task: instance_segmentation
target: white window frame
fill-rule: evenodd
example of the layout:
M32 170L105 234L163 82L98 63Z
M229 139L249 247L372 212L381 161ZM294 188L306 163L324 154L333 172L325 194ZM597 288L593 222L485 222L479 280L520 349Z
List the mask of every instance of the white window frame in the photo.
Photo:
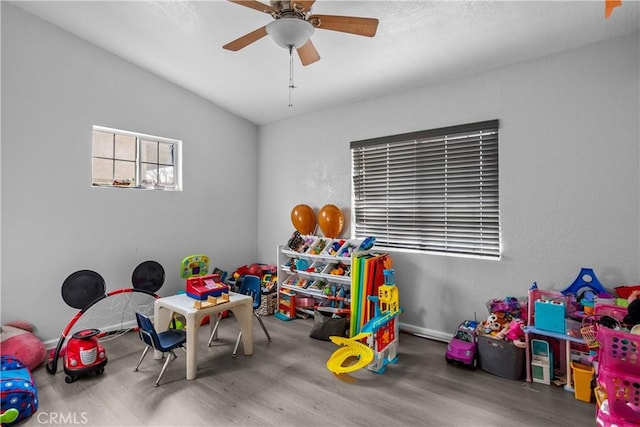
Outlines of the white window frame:
M92 129L92 172L91 183L93 187L104 188L114 188L137 189L171 191L182 191L182 141L174 139L107 127L94 125ZM135 138L136 143L135 166L135 176L131 185L124 183L118 184L115 179L111 183L97 182L94 175L93 161L100 158L109 160L116 161L115 155L108 157L104 157L94 156L93 143L94 145L93 132L100 132L107 133ZM155 164L142 161L141 150L142 141L148 141L171 145L173 149L172 153L173 159L173 165L167 164L167 166L173 168L173 184L164 184L147 180L142 177L142 168L143 164ZM157 161L158 168L163 165Z
M501 253L499 198L498 120L487 121L351 142L352 164L352 210L354 237L360 238L376 236L376 246L385 250L404 250L452 255L500 259Z

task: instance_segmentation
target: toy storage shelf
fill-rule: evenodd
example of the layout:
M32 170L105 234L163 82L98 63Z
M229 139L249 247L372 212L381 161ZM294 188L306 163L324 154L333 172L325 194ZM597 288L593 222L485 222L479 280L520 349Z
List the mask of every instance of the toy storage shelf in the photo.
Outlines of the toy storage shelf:
M286 249L282 245L279 252L287 256L297 258L305 258L313 260L323 260L335 262L341 262L345 264L351 264L351 257L343 257L331 256L327 254L317 254L302 253Z
M343 302L345 309L349 309L352 279L350 274L341 275L329 274L330 270L338 265L351 266L352 257L366 254L370 251L351 252L351 256L334 256L326 251L332 240L315 236L303 236L307 238L325 239L329 244L318 254L294 251L284 244L277 247L278 291L283 290L292 291L301 298L310 297L314 298L318 304L326 304L334 300ZM344 289L345 297L338 299L331 295L327 295L323 289L334 287ZM303 269L299 270L291 267L298 260L305 260L310 267L316 267L320 271L307 271ZM297 311L305 315L313 315L314 310L310 307L297 307ZM357 248L363 240L345 240L343 247L350 245ZM321 282L325 284L322 288L314 287Z
M571 336L566 334L562 334L554 332L541 330L534 327L528 326L525 328L525 332L529 334L534 334L542 336L550 337L565 341L573 342L581 344L585 344L586 343L583 338Z
M316 280L324 280L328 282L344 284L350 284L352 279L348 276L333 275L325 273L314 273L303 271L295 271L287 264L287 260L285 260L285 264L279 264L280 270L286 274L298 276L305 279ZM290 254L286 254L289 258L287 259L302 258L308 258L305 256L296 255ZM326 260L326 257L315 257L316 259L329 262L329 266L337 261ZM351 261L349 258L346 262L341 259L338 261L346 265L350 265Z

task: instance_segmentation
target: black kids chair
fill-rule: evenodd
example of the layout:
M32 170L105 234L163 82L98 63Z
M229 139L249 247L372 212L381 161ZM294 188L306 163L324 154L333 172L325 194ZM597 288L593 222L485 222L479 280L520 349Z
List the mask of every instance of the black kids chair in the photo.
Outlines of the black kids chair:
M146 345L134 371L137 372L140 365L150 348L166 353L170 353L167 357L160 373L153 387L158 387L160 380L166 369L170 361L178 358L174 351L177 348L183 348L186 341L186 332L183 330L171 329L158 333L150 319L142 313L136 312L136 317L139 330L139 337Z

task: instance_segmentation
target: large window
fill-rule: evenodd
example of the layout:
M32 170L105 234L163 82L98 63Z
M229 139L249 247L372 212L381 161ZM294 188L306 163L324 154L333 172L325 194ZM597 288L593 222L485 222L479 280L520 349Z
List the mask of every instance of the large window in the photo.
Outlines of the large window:
M94 125L92 143L92 185L97 186L156 189L169 190L181 190L180 157L181 141L101 127Z
M353 201L353 222L356 237L376 236L376 246L500 258L499 192L498 177L498 120L470 124L351 142Z

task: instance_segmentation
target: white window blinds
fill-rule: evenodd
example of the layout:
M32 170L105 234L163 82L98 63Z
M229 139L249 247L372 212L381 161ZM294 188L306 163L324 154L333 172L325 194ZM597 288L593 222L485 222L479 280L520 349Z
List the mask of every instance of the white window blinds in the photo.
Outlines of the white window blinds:
M498 120L470 124L351 142L354 229L356 237L376 236L376 246L494 257L500 257L500 241L498 163Z

